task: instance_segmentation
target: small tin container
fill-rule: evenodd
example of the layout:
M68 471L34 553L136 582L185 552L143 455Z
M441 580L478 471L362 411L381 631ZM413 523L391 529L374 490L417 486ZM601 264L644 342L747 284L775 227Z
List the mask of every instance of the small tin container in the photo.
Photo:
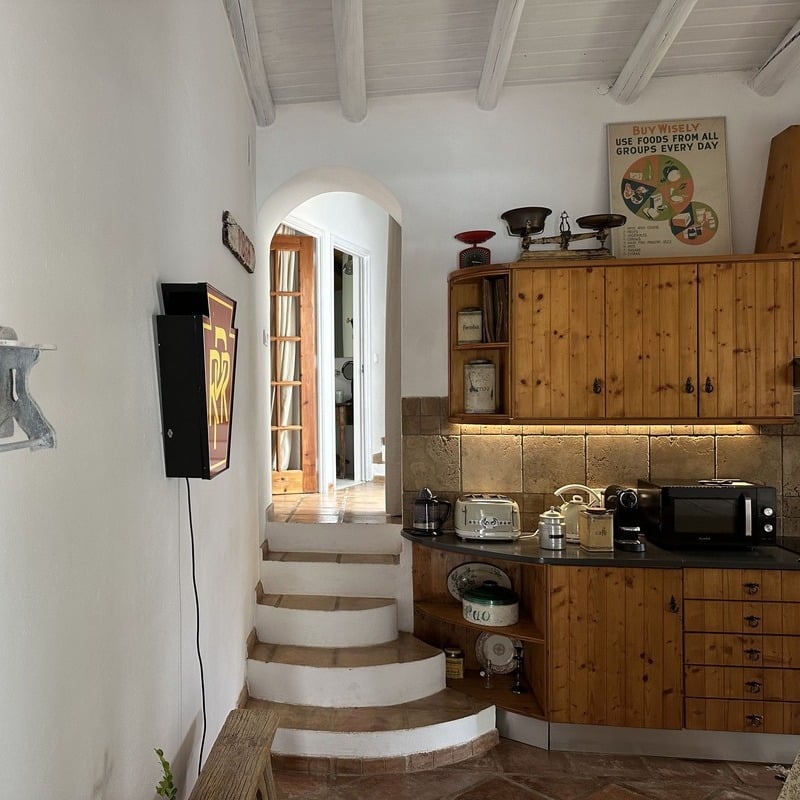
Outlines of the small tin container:
M561 550L565 548L566 540L566 526L564 517L553 505L549 510L539 515L539 523L538 528L539 544L542 549L555 550Z
M476 359L466 363L464 367L464 413L495 413L497 409L496 368L492 361L484 359Z
M592 552L613 552L614 548L613 529L613 521L614 513L612 509L596 508L588 508L581 511L578 522L581 548Z
M462 650L458 647L452 646L443 648L445 654L446 664L446 678L462 679L464 676L464 656Z
M476 342L480 343L483 339L483 311L479 308L464 308L457 313L457 340L458 344L472 343Z

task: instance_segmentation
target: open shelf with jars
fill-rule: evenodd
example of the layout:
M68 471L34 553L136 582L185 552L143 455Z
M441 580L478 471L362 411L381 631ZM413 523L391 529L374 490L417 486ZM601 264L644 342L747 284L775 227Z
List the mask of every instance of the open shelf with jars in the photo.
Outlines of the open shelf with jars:
M464 678L447 678L449 687L509 711L541 719L546 719L547 676L546 617L547 602L546 583L546 567L481 557L480 562L501 569L508 575L512 588L519 597L519 621L509 626L482 626L463 619L461 601L453 596L448 586L448 578L455 568L475 560L462 554L414 544L413 550L414 570L414 635L431 645L440 648L459 648L464 656ZM483 664L478 652L478 645L494 634L501 640L522 646L523 684L525 691L519 694L510 691L515 682L515 672L510 663L505 663L499 672L493 673L488 687Z
M510 272L501 268L471 267L460 270L449 281L449 377L450 419L473 423L498 424L508 420L510 413L509 308L509 294Z

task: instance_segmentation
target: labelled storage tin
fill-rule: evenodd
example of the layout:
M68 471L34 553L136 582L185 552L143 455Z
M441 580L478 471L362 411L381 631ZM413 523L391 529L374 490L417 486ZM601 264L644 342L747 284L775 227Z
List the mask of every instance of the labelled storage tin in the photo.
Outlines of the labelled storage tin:
M465 308L457 312L457 340L458 344L472 343L476 342L480 343L483 339L483 311L479 308Z
M478 359L467 362L464 367L464 409L466 413L495 413L497 409L496 368L492 360Z

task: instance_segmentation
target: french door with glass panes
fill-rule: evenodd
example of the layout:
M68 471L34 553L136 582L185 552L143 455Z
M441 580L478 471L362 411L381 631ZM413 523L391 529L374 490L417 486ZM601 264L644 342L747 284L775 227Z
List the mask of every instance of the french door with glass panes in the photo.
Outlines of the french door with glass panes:
M271 355L271 406L272 494L317 492L317 436L316 425L315 334L313 237L275 234L270 247Z

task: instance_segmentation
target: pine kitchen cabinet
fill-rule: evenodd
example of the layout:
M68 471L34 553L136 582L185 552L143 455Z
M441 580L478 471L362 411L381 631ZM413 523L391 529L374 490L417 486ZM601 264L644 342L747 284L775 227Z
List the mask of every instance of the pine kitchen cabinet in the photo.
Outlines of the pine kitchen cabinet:
M661 569L606 567L550 566L549 571L549 627L550 721L555 722L665 729L681 729L683 720L682 677L682 571L678 569Z
M794 313L798 263L792 256L748 256L588 261L525 261L503 266L460 270L450 275L450 398L451 420L485 422L462 412L465 361L481 355L497 362L500 403L495 421L520 423L557 421L581 423L606 422L788 422L792 420L792 360L799 337ZM495 274L506 276L510 290L507 295L508 341L453 346L457 310L469 302L479 303L480 283Z
M800 734L800 572L784 570L686 569L684 583L685 695L686 727L692 729L763 733Z

